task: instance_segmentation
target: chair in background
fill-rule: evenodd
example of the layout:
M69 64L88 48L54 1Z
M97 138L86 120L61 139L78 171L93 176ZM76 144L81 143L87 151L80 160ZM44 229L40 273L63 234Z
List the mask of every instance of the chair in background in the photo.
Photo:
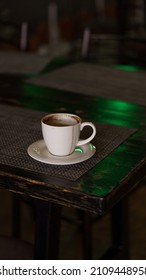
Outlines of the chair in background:
M146 2L145 0L135 1L125 1L120 0L119 2L118 0L118 16L119 20L118 21L118 25L119 31L121 35L121 38L119 42L119 60L121 64L126 64L145 67L146 65Z
M128 65L132 65L145 67L146 65L146 7L146 3L144 0L138 1L123 0L119 0L116 4L117 4L116 13L116 24L115 29L113 29L114 32L108 28L108 19L104 19L104 28L102 28L102 25L98 19L94 21L94 25L89 23L89 25L84 29L81 50L81 58L90 60L107 64L111 62Z
M116 62L118 58L118 43L121 37L116 34L98 34L92 33L91 29L89 28L85 28L83 32L83 36L81 46L81 59L83 60L87 60L93 62L102 64L106 64L106 65L110 63Z
M0 50L20 51L26 52L25 51L27 50L28 34L28 24L27 22L23 22L20 24L18 24L11 22L4 21L0 20Z

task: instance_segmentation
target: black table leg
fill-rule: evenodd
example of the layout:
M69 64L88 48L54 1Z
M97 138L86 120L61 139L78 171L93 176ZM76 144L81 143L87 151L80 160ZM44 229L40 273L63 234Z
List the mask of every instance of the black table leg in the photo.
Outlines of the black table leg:
M115 248L119 249L119 258L122 259L128 259L129 257L129 216L128 201L128 197L125 197L120 201L113 207L111 215L112 223L112 241Z
M11 218L12 224L12 236L16 238L20 238L21 234L21 203L19 195L15 194L17 193L12 193L12 220Z
M102 259L129 259L129 217L128 201L128 197L125 197L114 206L111 211L111 238L112 243L111 247L107 250L101 258Z
M92 215L88 212L82 210L78 210L77 213L78 217L80 220L80 227L82 239L82 245L83 259L92 259L92 223L93 225Z
M61 206L53 203L50 203L46 201L37 200L35 201L36 209L36 225L35 238L34 255L34 259L41 259L39 260L48 259L58 259L59 255L59 249L60 229L60 222Z

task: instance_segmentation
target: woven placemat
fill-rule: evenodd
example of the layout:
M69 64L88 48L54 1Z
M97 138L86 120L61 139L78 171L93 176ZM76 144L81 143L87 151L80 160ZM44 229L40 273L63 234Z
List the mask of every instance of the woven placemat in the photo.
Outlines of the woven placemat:
M34 142L42 138L40 119L47 113L45 112L40 112L22 108L3 105L0 105L0 163L9 166L27 170L36 173L43 174L54 177L59 178L67 179L73 181L77 180L81 176L89 170L103 159L109 154L127 138L136 131L136 129L107 124L96 122L95 123L97 130L97 134L92 142L96 147L96 152L93 157L83 162L77 164L58 166L60 165L54 165L42 163L37 161L33 159L28 155L27 150L28 146Z
M111 66L108 67L89 63L81 63L73 64L54 71L50 73L33 78L27 81L35 84L45 86L87 95L96 96L120 100L141 105L146 105L146 71L140 71L130 72L117 69Z

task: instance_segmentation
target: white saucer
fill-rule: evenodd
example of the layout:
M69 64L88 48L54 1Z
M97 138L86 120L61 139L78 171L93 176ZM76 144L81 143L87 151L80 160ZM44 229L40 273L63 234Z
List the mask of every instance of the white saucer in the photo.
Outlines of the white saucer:
M79 147L76 147L75 151L70 155L63 157L58 156L54 156L48 152L44 141L43 139L33 143L28 147L27 151L31 158L36 159L36 160L44 163L56 165L66 165L73 164L85 161L86 160L93 156L96 150L95 145L94 147L91 143L83 145Z

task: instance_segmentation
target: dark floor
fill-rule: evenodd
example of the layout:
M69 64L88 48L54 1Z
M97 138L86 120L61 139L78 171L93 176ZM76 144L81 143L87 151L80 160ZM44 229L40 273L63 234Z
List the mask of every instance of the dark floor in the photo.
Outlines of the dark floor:
M143 184L139 184L133 192L129 197L130 215L130 224L129 228L130 242L130 259L146 259L146 194L146 188L144 182ZM62 219L61 231L60 259L82 259L82 247L81 236L79 231L76 225L69 223ZM93 259L99 259L102 254L107 248L110 244L110 215L105 215L105 216L93 223ZM10 193L1 189L0 194L0 235L11 235L11 206L12 198ZM34 235L34 222L32 213L29 207L25 204L23 204L22 221L22 239L31 242L33 245ZM66 216L76 218L76 211L72 209L68 208L64 208L63 213Z

